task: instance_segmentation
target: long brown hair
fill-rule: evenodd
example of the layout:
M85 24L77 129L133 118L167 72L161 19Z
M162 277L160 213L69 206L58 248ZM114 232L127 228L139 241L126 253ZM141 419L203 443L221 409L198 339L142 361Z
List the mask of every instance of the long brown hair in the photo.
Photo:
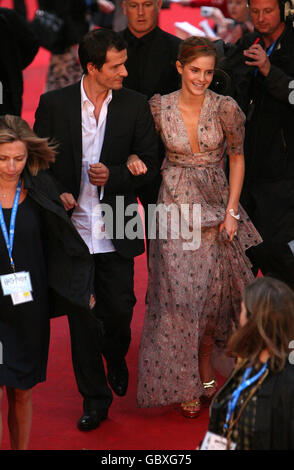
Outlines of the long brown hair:
M28 153L28 157L26 165L32 175L36 176L39 170L49 168L49 163L55 161L55 153L57 145L49 143L47 138L38 138L25 120L18 116L8 115L0 116L0 144L7 143L11 143L17 141L21 141L26 145Z
M246 324L234 333L228 344L227 351L229 355L249 360L253 363L258 362L260 354L266 348L270 355L270 367L272 371L278 372L282 370L290 353L289 346L290 341L294 339L294 293L286 284L278 280L268 277L264 277L256 280L244 289L243 300L247 314L247 320Z

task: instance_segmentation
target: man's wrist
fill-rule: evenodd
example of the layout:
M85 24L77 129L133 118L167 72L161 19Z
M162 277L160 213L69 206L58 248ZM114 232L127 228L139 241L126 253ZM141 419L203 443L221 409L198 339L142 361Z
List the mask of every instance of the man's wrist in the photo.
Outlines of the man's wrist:
M269 61L268 61L261 67L260 68L260 73L266 77L267 77L270 71L271 65Z

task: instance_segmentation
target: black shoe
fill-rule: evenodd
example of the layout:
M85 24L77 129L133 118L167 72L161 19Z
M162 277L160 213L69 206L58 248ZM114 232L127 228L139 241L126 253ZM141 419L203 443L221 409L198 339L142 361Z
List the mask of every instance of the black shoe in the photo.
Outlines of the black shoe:
M81 418L79 420L77 424L78 429L81 431L89 431L98 428L101 422L107 418L107 411L96 411L92 410L94 411L85 411Z
M127 390L128 386L128 379L129 377L127 365L125 360L124 360L118 364L116 363L114 364L109 362L107 363L108 375L108 382L115 394L121 397L126 395Z

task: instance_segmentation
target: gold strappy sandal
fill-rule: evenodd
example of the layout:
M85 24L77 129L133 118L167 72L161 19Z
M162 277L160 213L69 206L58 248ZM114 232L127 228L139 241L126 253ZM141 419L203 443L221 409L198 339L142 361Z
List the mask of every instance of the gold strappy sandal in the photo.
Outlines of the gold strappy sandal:
M181 412L184 417L191 418L195 418L199 416L201 409L201 403L199 399L197 399L190 401L181 403Z
M203 382L204 393L201 397L201 402L203 406L208 407L217 391L218 387L218 384L215 378L209 382Z

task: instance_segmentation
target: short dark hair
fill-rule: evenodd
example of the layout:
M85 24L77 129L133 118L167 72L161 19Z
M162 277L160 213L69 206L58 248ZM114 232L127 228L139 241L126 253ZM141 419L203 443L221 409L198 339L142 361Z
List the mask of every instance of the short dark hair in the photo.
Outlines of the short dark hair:
M84 36L79 46L78 52L80 61L84 74L87 74L87 64L92 63L99 71L103 65L106 61L106 54L109 49L114 48L118 51L121 51L127 48L127 44L123 38L120 34L111 30L107 29L100 28L91 31Z

